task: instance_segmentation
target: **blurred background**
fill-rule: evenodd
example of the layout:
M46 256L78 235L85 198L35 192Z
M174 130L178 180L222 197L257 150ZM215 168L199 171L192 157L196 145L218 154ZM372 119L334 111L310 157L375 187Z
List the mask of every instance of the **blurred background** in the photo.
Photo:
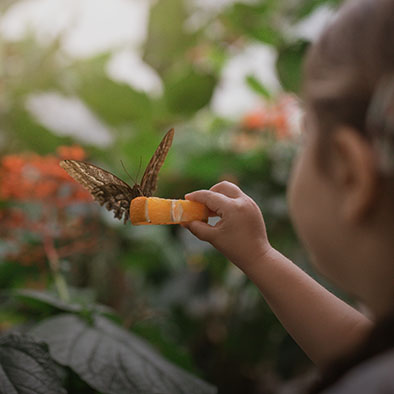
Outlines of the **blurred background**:
M110 171L129 183L138 180L166 130L175 127L174 143L160 173L157 197L182 198L185 193L212 185L222 180L234 181L259 204L264 215L271 244L305 270L310 271L306 255L297 240L288 218L285 192L290 167L301 131L302 101L300 97L301 66L306 49L334 15L340 0L268 0L248 1L216 0L2 0L0 7L0 275L1 298L0 331L6 332L29 320L53 313L51 309L28 307L5 296L11 289L38 290L57 297L64 302L100 303L112 308L120 318L121 324L149 341L170 361L214 384L224 393L274 393L310 373L312 366L273 315L256 289L242 273L209 245L199 241L179 226L156 226L134 227L116 220L65 174L57 164L62 157L86 160Z

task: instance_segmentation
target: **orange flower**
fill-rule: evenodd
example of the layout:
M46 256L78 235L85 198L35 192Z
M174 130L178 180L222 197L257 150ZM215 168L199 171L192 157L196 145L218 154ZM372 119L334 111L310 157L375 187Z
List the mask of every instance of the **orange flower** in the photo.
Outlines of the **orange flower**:
M0 199L7 200L13 199L23 201L30 201L34 200L45 201L50 201L56 204L64 205L65 198L70 203L91 200L90 194L80 187L59 165L60 158L53 155L41 156L34 154L27 154L15 155L3 156L0 165ZM67 147L63 146L58 148L58 154L63 158L83 159L85 154L84 150L78 146Z
M261 109L257 109L259 110L252 111L246 114L243 119L242 122L242 126L248 129L258 129L263 128L266 123L266 119L265 114Z
M61 146L57 148L57 154L60 158L64 159L83 160L86 156L85 151L80 146L76 145L72 146Z
M255 130L264 131L268 130L273 131L277 139L289 138L291 135L291 128L289 120L293 107L294 100L289 96L283 96L275 103L271 104L267 104L246 114L241 121L241 126L247 130Z

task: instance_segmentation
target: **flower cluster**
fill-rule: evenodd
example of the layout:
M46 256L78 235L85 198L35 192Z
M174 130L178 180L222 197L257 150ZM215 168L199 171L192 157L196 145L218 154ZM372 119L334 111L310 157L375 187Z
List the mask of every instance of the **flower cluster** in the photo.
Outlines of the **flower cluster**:
M91 199L90 194L73 181L71 177L59 166L59 161L64 158L80 160L84 158L85 154L84 150L78 146L68 147L63 146L58 148L57 155L52 155L42 156L35 154L27 154L21 155L13 154L4 156L1 161L0 166L0 200L33 201L49 201L54 204L62 206L77 202L90 201Z
M300 110L294 98L288 95L284 95L275 102L271 103L264 103L256 109L245 114L240 125L240 131L235 137L234 141L234 146L238 150L245 151L256 148L261 140L262 133L272 135L275 139L280 140L288 139L292 137L297 129L296 119L299 118Z
M66 159L82 160L85 156L84 150L78 146L62 146L57 149L57 154L42 156L35 154L12 154L4 156L0 161L0 200L2 204L0 208L0 237L2 241L3 256L10 260L14 260L24 265L36 264L44 264L47 257L44 246L44 240L50 240L57 245L59 257L63 257L78 252L86 252L92 249L92 244L97 243L98 237L94 228L94 223L87 222L81 210L76 213L66 209L72 205L84 203L93 201L91 195L71 178L59 165L60 160Z

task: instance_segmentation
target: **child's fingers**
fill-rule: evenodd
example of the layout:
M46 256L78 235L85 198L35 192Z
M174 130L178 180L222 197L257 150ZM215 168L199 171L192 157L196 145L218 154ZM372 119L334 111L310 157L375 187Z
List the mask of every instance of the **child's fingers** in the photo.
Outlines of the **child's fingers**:
M185 224L184 227L186 228L194 235L201 240L204 241L210 242L212 238L213 232L214 231L215 231L214 227L204 222L200 221L195 221Z
M228 197L223 194L211 191L205 190L200 190L185 195L186 200L191 200L199 202L205 205L211 211L217 215L222 217L224 213L231 208L231 201Z
M242 191L241 190L238 186L233 183L227 181L223 181L217 184L216 184L210 188L210 191L221 193L225 195L230 198L236 198L241 196L242 195Z

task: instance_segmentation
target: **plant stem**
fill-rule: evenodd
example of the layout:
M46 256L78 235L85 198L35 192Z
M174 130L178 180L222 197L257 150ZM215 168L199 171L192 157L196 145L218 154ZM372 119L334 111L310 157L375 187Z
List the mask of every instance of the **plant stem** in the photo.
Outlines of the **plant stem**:
M58 271L57 272L53 272L54 279L56 288L58 293L61 300L65 302L69 302L70 298L68 289L66 281L63 275Z
M43 242L45 251L49 262L49 266L52 272L54 279L56 289L61 300L65 302L69 302L70 298L68 288L65 279L60 270L60 265L59 258L58 254L54 245L53 238L49 236L44 236Z

